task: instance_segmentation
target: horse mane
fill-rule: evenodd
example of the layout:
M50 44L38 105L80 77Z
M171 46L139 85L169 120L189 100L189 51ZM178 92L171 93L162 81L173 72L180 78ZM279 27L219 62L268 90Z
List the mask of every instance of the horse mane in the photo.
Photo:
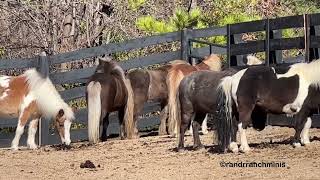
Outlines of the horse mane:
M213 71L221 71L222 63L220 58L215 54L211 54L211 55L205 57L205 59L200 63L195 66L200 66L202 64L206 64L212 72Z
M46 118L51 118L56 116L60 109L63 109L66 117L68 118L66 119L74 119L74 114L71 107L66 103L64 101L49 78L43 78L41 74L34 68L24 71L23 75L26 79L26 81L28 85L29 92L36 100L36 102L43 116L48 117Z
M114 75L119 76L124 79L125 79L125 74L123 70L116 62L111 60L112 59L101 58L99 59L101 64L99 65L103 66L103 72L101 72L107 75L109 74L110 75Z
M250 65L256 65L263 64L263 61L262 61L255 56L251 55L249 55L245 58L247 58L247 63L245 64Z

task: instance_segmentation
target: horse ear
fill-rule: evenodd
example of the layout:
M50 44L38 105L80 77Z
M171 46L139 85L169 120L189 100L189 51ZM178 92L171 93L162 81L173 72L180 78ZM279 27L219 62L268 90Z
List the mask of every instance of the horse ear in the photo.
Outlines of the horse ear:
M105 62L100 58L98 58L99 62L99 65L101 65Z
M77 107L72 107L72 111L75 112L78 110Z
M64 115L64 110L62 109L60 109L58 113L58 116L61 117Z

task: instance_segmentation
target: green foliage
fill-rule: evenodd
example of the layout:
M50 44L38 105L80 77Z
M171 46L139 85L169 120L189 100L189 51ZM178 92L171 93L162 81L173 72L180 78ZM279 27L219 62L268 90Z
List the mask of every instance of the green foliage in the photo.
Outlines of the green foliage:
M138 29L142 30L149 34L154 34L165 33L174 31L181 30L188 27L188 28L192 27L197 28L203 28L207 26L207 24L201 19L201 15L202 13L200 9L196 8L188 12L180 8L176 10L173 16L167 21L162 20L158 20L152 16L147 16L139 17L136 22L136 27L137 25Z
M287 8L291 10L292 14L296 14L313 13L319 13L320 11L320 7L319 0L307 0L309 1L303 0L283 0L283 2L282 6ZM283 12L286 13L285 11ZM281 13L280 11L279 13ZM287 14L283 14L285 15Z
M132 10L136 10L140 8L145 2L147 0L128 0L129 8Z

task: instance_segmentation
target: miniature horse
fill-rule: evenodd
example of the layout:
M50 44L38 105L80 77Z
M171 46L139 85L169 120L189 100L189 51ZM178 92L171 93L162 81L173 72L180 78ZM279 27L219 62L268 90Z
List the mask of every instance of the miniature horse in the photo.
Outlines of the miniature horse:
M119 120L120 126L120 136L122 140L125 136L125 132L127 138L133 138L134 132L132 132L133 127L132 120L128 119L133 117L132 112L133 114L133 97L132 88L130 87L130 83L125 77L125 75L121 67L114 62L109 59L105 58L100 58L98 66L95 73L91 76L87 86L87 93L86 93L88 112L88 133L89 141L94 143L98 142L99 135L100 131L99 132L100 122L103 126L102 134L100 138L104 142L107 138L107 130L109 122L109 113L116 111L118 111Z
M144 104L148 101L156 101L160 102L161 106L160 120L159 135L163 135L167 134L166 126L166 122L168 115L167 101L168 97L168 92L166 82L166 78L168 73L168 69L177 64L189 64L185 61L181 60L175 60L168 63L171 63L152 70L143 70L139 69L131 71L127 74L127 78L130 79L132 89L134 96L134 109L133 118L135 125L138 117L142 112ZM136 124L135 126L136 129Z
M311 119L309 118L313 108L319 105L318 96L319 92L318 87L320 84L320 59L309 63L297 63L285 69L281 68L259 67L251 67L244 69L233 75L224 78L219 86L219 90L222 104L218 110L220 115L218 125L220 126L217 132L219 145L224 149L229 145L229 147L237 147L232 149L233 152L237 152L238 148L235 142L230 142L234 120L231 119L236 116L238 120L238 129L240 133L240 143L241 141L240 151L247 152L250 150L246 137L245 131L249 124L252 117L252 122L261 121L257 124L265 124L267 113L296 115L296 124L295 128L296 132L293 141L293 145L300 146L299 139L302 134L302 144L309 143L309 137L306 137L311 124ZM258 116L253 115L258 113ZM302 133L300 132L305 128Z
M190 123L192 128L193 127L194 149L197 149L203 147L200 140L199 133L199 127L207 113L216 114L218 103L218 96L216 90L220 81L224 77L229 76L235 74L238 70L231 68L229 68L219 72L209 71L200 71L192 72L191 74L184 77L179 86L179 89L177 95L177 103L178 115L181 115L178 119L179 137L178 150L183 149L184 147L184 135L187 128ZM251 55L246 57L247 65L257 65L262 64L262 60L261 62L257 57Z
M48 77L44 79L41 74L36 71L36 69L31 69L26 71L21 75L16 77L10 76L0 76L0 117L18 117L18 123L15 136L12 142L11 148L14 150L18 150L19 141L24 131L24 127L29 119L32 119L29 125L27 145L31 149L36 149L35 136L37 130L38 122L41 117L54 118L54 122L60 136L62 143L68 145L71 143L70 136L70 129L72 120L74 120L74 114L72 109L63 100Z
M168 122L169 126L169 134L173 135L177 134L177 127L178 115L176 103L177 101L176 96L178 89L180 83L184 76L185 76L195 71L203 70L220 71L222 65L221 60L217 55L213 54L210 55L210 56L206 58L200 63L194 66L191 65L181 64L175 66L169 70L167 78L168 94L169 92L168 100L169 118Z
M185 132L191 123L193 131L194 145L194 149L203 148L199 136L199 132L200 125L205 117L207 113L215 114L217 105L217 97L216 90L218 85L220 81L223 77L231 75L238 71L232 69L224 71L219 72L209 71L198 71L194 72L187 76L181 81L177 95L177 102L178 116L179 114L177 126L181 129L179 129L179 137L178 150L184 149L184 136ZM193 122L192 119L193 115L194 117Z

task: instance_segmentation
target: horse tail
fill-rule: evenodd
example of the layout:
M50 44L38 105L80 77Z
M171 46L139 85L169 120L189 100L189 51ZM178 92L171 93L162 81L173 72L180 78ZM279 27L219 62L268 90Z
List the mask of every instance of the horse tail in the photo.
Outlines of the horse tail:
M180 77L179 72L177 75L175 70L171 72L169 72L167 77L168 93L168 101L169 115L168 119L169 125L169 134L171 135L175 135L176 132L177 134L177 122L179 118L178 116L177 102L177 96L178 86L180 82L179 79Z
M134 97L133 90L131 84L131 82L129 78L124 78L123 80L126 88L127 90L127 102L126 102L124 118L125 124L125 129L127 138L131 139L134 138L135 134L135 124L133 116L134 108Z
M89 142L97 143L99 138L100 117L101 115L101 84L98 82L91 81L88 85L87 88L87 96L88 102L87 100L88 112L88 134Z
M217 101L218 99L218 105L217 109L218 113L217 120L217 132L216 130L218 140L218 144L222 151L225 151L226 147L230 144L232 133L233 124L232 126L232 98L231 94L232 86L232 76L228 76L224 78L223 78L221 82L218 87L218 96Z
M180 137L180 133L181 119L181 107L180 100L180 96L179 87L176 94L175 108L176 106L176 130L178 141Z

